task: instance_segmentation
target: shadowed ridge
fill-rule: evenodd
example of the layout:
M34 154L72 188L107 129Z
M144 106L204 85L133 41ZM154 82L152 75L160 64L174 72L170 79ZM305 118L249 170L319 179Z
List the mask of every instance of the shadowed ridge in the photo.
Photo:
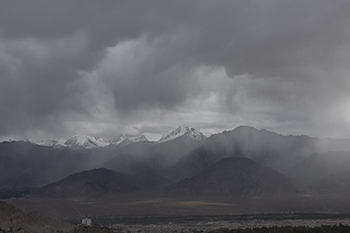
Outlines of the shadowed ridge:
M193 150L184 156L174 165L164 170L162 174L175 182L179 181L186 178L190 178L197 175L205 169L215 164L228 155L219 151L213 151L212 148L207 148L206 146L202 146L198 148ZM231 157L246 157L240 150L239 148L235 148L229 155Z
M312 153L317 150L315 144L317 139L306 136L285 136L277 133L262 129L261 130L248 126L240 126L232 130L213 135L209 138L205 140L206 147L217 154L221 154L222 158L231 156L235 151L239 150L244 155L241 157L245 157L255 161L262 165L271 167L283 173Z
M146 164L142 162L135 160L132 155L128 154L122 154L117 156L103 163L103 167L119 172L126 177L140 185L144 187L156 187L160 186L164 187L168 185L172 184L172 182L164 177L160 176L155 170Z
M234 158L226 158L206 169L201 173L195 177L183 180L165 189L165 193L172 193L178 195L201 196L249 196L284 195L291 195L302 194L306 192L306 190L300 187L284 175L271 168L264 167L249 159L236 157Z
M350 173L349 169L350 165L350 151L342 151L339 152L313 153L296 166L289 170L288 175L298 182L316 191L323 192L336 192L350 191Z
M143 187L126 178L118 172L114 171L104 168L99 168L92 170L84 171L80 173L76 173L66 178L54 183L48 185L43 187L36 191L33 195L41 197L58 198L96 198L109 193L118 194L127 193L139 190Z
M63 178L78 171L82 171L85 165L82 161L84 161L82 154L68 149L55 149L50 147L37 145L27 142L17 141L19 142L6 142L0 143L0 188L5 188L9 189L16 188L39 187L43 186Z

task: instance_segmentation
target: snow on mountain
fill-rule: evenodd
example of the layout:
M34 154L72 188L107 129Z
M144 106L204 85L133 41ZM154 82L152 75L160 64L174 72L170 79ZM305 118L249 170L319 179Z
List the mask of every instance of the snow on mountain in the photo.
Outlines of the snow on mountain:
M62 138L58 138L48 139L35 144L45 146L49 146L57 148L83 149L100 148L110 146L124 146L131 143L144 142L154 142L161 143L171 141L175 139L185 135L188 139L195 140L200 140L208 137L198 130L192 127L186 125L182 125L176 129L166 136L162 136L158 134L148 133L144 133L140 135L133 136L133 135L122 134L120 137L108 140L106 139L94 136L89 136L81 133L74 136L68 139Z
M119 138L115 138L110 141L110 145L118 145L122 143L124 141L128 139L128 135L124 134L122 134Z
M146 141L146 142L150 141L154 141L154 135L149 133L145 133L140 135L134 136L123 134L118 138L111 139L109 140L102 138L94 136L90 136L83 134L78 134L68 139L62 138L57 138L49 139L39 142L33 142L33 143L44 146L48 146L56 148L64 148L66 147L72 149L88 149L105 147L118 145L123 143L123 145L138 142Z
M190 127L186 125L181 125L183 126L180 126L176 129L167 135L162 137L159 141L161 143L174 140L184 135L186 135L189 139L198 141L199 140L205 139L206 137L203 133L192 127Z
M104 147L109 145L109 144L108 140L95 136L90 136L82 134L80 134L73 136L74 137L68 139L64 144L67 147L74 149L88 149L100 147Z
M147 137L145 135L141 134L141 135L130 137L129 138L130 141L133 142L137 142L148 141Z
M130 143L145 141L149 141L148 140L144 135L132 136L124 134L122 134L119 138L119 139L113 141L115 141L114 145L118 145L126 141Z
M142 133L144 134L134 136L123 134L118 138L111 141L111 145L118 145L122 143L127 143L146 142L154 142L159 141L159 140L162 136L162 135L150 133Z
M68 140L67 139L61 138L51 138L53 139L48 139L43 141L37 142L39 143L31 142L42 146L47 146L56 148L60 148L65 147L64 143Z
M55 138L42 141L36 144L38 144L38 145L55 147L56 148L62 148L67 147L73 149L88 149L102 147L108 146L110 144L109 141L99 137L90 136L83 134L78 134L68 139L60 138Z
M151 142L155 142L159 141L162 137L162 136L161 134L147 133L148 132L141 134L144 135L147 139L147 140Z

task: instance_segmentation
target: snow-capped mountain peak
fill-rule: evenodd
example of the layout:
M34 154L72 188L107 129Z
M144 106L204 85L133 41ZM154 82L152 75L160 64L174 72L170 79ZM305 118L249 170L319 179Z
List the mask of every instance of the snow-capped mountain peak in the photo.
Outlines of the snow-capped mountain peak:
M131 135L123 134L117 138L107 140L96 136L91 136L80 133L74 136L67 139L63 138L58 138L48 139L35 144L44 146L48 146L58 148L69 148L74 150L79 149L87 149L107 147L121 146L125 146L132 143L144 142L161 143L171 141L183 136L186 136L188 139L196 141L201 140L207 138L207 136L198 130L192 127L186 125L182 125L167 135L162 137L161 135L157 134L149 133L145 133L138 135Z
M78 134L69 139L63 144L67 147L74 149L83 149L81 148L88 149L100 147L104 147L110 144L109 143L107 140L96 136L90 136L83 134Z
M186 125L182 125L167 135L162 137L159 141L160 142L165 142L174 140L184 135L188 136L186 137L192 140L201 140L206 138L206 137L203 133L192 127L190 127Z
M47 146L56 148L60 148L65 147L64 144L65 143L67 139L63 138L53 138L45 140L38 142L31 142L42 146Z
M66 147L73 149L88 149L102 147L109 145L108 141L102 138L94 136L90 136L83 134L80 133L68 139L60 138L56 138L50 139L36 143L43 146L49 146L57 148L61 148Z
M146 132L146 133L141 134L144 135L147 139L148 141L153 142L158 142L162 137L162 135L161 134L151 133Z
M122 143L132 143L146 141L146 142L149 141L147 137L145 135L141 134L142 135L133 136L125 134L123 134L117 139L113 140L113 143L110 144L118 145Z

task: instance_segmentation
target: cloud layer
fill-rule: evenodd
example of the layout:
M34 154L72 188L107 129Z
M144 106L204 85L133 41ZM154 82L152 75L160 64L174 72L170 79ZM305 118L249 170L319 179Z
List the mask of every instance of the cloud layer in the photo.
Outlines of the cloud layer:
M329 136L350 137L350 89L349 66L350 56L349 1L306 1L262 0L222 1L103 1L39 1L21 2L5 1L0 4L0 138L36 138L65 136L80 132L108 137L117 136L120 132L135 133L150 131L157 133L166 133L178 125L185 123L214 132L244 124L288 134L310 134L316 136Z

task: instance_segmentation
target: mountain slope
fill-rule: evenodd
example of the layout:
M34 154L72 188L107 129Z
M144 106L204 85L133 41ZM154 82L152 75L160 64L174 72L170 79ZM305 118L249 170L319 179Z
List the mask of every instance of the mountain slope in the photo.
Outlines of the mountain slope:
M115 171L119 172L131 180L144 187L150 187L170 185L173 182L157 174L157 172L153 169L147 165L141 162L134 159L132 155L128 154L122 154L115 157L103 163L102 166Z
M316 145L317 139L306 136L286 136L265 130L260 130L247 126L239 126L233 130L214 135L208 138L204 143L208 149L217 154L221 154L223 158L225 157L229 157L237 151L239 151L246 157L266 166L270 166L279 171L284 173L291 167L297 164L310 154L318 150Z
M135 191L141 189L141 186L140 186L124 177L124 176L117 172L109 170L105 168L96 169L74 174L64 179L54 183L48 185L43 187L38 190L33 194L34 196L54 198L94 198L99 197L105 194L112 193L116 194L127 193Z
M163 170L165 168L176 163L181 157L196 148L203 146L203 140L193 140L188 138L186 134L170 140L161 143L159 142L144 142L130 143L125 146L117 148L114 152L117 154L132 154L136 160L141 161L157 171Z
M319 192L326 193L349 193L350 189L350 171L348 170L346 171L341 171L335 172L322 178L321 180L314 182L310 185L309 186L311 189L316 190Z
M162 174L174 182L180 181L181 179L190 178L198 174L207 168L223 159L223 154L213 152L208 148L203 146L193 150L187 154L180 158L178 162L170 167L161 172ZM244 157L239 151L237 151L229 155L235 157Z
M350 158L350 152L329 152L325 153L314 153L306 158L299 164L288 171L288 175L298 182L309 187L314 189L318 191L331 191L335 189L339 190L343 186L345 190L348 185L346 185L350 180L349 176Z
M1 168L0 177L0 188L11 188L38 187L56 181L76 172L83 169L83 157L80 153L67 149L60 150L49 147L35 145L28 142L4 142L0 144L0 170Z
M206 138L206 136L201 132L192 127L190 127L186 125L181 125L183 126L179 126L178 128L171 132L167 135L164 136L158 141L161 142L161 143L174 140L180 137L184 136L191 140L201 140Z
M252 197L256 196L277 195L294 195L306 192L282 174L270 168L264 167L253 161L245 158L227 158L206 169L198 175L192 178L183 180L173 185L166 188L165 192L178 195L201 196L248 196Z

